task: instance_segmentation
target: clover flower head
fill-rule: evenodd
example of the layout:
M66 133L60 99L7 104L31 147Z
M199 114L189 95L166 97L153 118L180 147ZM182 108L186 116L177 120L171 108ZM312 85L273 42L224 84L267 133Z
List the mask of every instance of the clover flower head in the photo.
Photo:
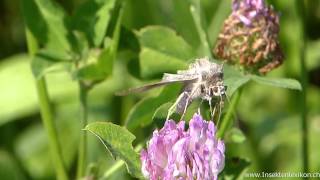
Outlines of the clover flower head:
M280 47L278 39L279 29L279 17L278 13L274 11L273 7L266 5L265 0L233 0L231 15L225 20L223 28L219 35L214 51L215 54L218 58L223 59L231 63L238 63L243 66L247 70L264 74L277 67L283 63L283 54Z
M216 138L216 129L214 123L203 120L201 116L197 114L195 114L189 123L189 129L185 131L185 122L181 121L177 124L171 120L166 121L164 127L160 130L155 130L146 150L141 151L142 171L144 176L152 180L156 180L160 179L167 180L192 180L196 179L207 180L217 179L217 177L224 167L224 162L225 158L224 153L225 149L224 142Z

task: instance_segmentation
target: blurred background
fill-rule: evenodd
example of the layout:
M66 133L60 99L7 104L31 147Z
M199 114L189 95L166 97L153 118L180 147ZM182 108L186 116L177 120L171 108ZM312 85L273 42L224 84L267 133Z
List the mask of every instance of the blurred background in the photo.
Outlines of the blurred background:
M16 0L0 0L0 175L1 179L55 179L54 172L49 154L46 134L41 122L33 76L30 69L30 61L27 52L23 20L20 9L20 2ZM241 128L246 137L244 143L228 143L228 156L239 156L249 159L251 163L248 172L302 172L301 112L300 93L296 91L271 87L251 83L244 88L237 111L237 119L235 125ZM131 59L136 59L127 65L131 70L127 71L127 66L120 63L115 65L115 76L101 83L90 92L89 99L89 121L109 121L123 125L130 109L142 96L132 96L125 98L113 96L115 91L129 85L124 85L121 76L124 72L134 83L141 82L137 60L139 51L138 42L132 38L131 30L137 30L148 25L164 25L174 29L194 46L198 45L199 39L192 33L196 31L190 17L181 17L181 13L187 9L182 0L177 0L176 4L169 0L144 0L134 1L128 0L124 15L123 26L126 30L121 36L119 53L118 58L127 57L127 52L123 52L125 48L130 47ZM305 26L307 39L306 60L308 75L307 102L308 118L310 130L309 138L310 144L310 169L314 172L320 172L320 102L320 0L307 0L307 13ZM47 80L64 157L70 174L74 174L76 163L77 145L80 132L80 125L78 111L78 85L67 72L56 72L47 75ZM280 19L281 25L280 40L285 56L285 60L282 66L267 75L271 77L283 77L300 79L300 55L301 29L296 6L293 0L270 1L267 2L271 4L282 14ZM210 39L213 43L222 26L223 21L229 14L231 10L231 1L211 0L202 0ZM101 173L114 162L97 139L89 134L89 162L103 164L100 168ZM69 14L73 14L76 7L85 0L57 1ZM148 127L142 131L138 128L129 130L137 136L138 140L149 136L152 129ZM124 167L118 172L109 179L130 179Z

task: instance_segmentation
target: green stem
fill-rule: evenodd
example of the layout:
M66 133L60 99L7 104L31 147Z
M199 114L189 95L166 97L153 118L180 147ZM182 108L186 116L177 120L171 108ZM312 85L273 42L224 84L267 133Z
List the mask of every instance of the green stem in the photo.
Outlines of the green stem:
M232 122L233 116L240 99L242 91L241 87L236 93L232 99L228 108L227 112L222 121L218 131L218 136L219 138L223 138L227 129L229 128ZM218 126L220 125L219 123Z
M306 35L305 30L306 32L305 17L305 5L303 0L296 0L296 5L301 23L301 31L300 52L300 62L301 80L302 90L300 100L301 117L302 137L302 142L303 164L303 172L307 173L310 172L309 169L309 142L308 137L309 131L307 115L307 108L306 106L307 94L308 78L305 60L305 54L307 47L306 41L307 41Z
M68 178L66 171L65 165L64 165L62 153L60 145L58 141L57 131L54 122L52 111L50 104L50 101L47 89L46 82L44 77L40 77L42 78L36 80L36 86L38 98L39 100L40 110L42 122L46 131L48 135L50 152L54 165L57 177L58 180L67 180ZM26 36L29 54L32 58L38 50L38 45L36 40L28 29L26 29Z
M191 2L190 11L192 16L195 23L196 28L202 45L204 49L206 55L211 59L213 58L212 51L212 50L209 43L209 38L207 33L204 29L204 25L203 25L205 21L202 20L201 6L200 1L196 0Z
M210 41L208 41L212 44L215 44L219 35L221 29L216 27L221 27L223 24L226 18L229 16L230 12L229 8L231 5L231 1L219 1L218 7L212 18L212 19L209 23L207 32L211 32L208 35Z
M86 131L83 131L81 134L80 139L78 153L77 175L77 179L81 179L84 175L86 165L87 145L87 135ZM87 124L88 118L87 96L89 88L88 90L88 88L81 80L79 83L79 88L80 92L79 96L80 100L80 109L82 125L82 128L85 128Z

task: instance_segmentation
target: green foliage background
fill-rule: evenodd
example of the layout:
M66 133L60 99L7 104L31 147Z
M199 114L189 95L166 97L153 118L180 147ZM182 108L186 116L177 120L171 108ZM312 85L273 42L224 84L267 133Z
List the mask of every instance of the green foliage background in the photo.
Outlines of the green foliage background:
M162 127L164 113L168 106L167 102L178 96L180 86L173 86L141 94L119 97L113 95L117 91L160 79L162 72L174 72L178 69L184 69L193 58L207 55L207 50L203 41L202 32L198 29L200 24L208 32L209 46L213 45L225 18L230 14L231 0L202 0L201 5L204 10L203 16L204 22L194 21L194 15L189 10L189 1L181 0L137 0L127 0L124 7L121 22L119 18L120 10L116 1L82 0L58 1L52 4L44 3L42 12L31 11L34 2L41 3L45 1L17 1L1 0L0 5L0 164L0 179L55 179L54 170L49 153L47 136L40 120L39 108L33 74L39 78L45 74L64 159L70 176L75 178L77 148L82 127L79 118L79 92L76 80L83 80L96 83L88 95L89 123L98 121L109 122L126 127L136 138L133 142L134 147L145 142L155 128ZM227 157L241 157L251 162L246 172L302 172L301 128L299 91L263 85L268 83L258 77L242 77L238 74L231 74L225 83L230 84L229 95L248 78L255 80L262 84L251 81L243 88L241 98L236 110L237 117L234 124L235 130L227 132ZM310 169L314 172L320 172L319 134L320 136L320 31L320 1L308 0L307 5L306 27L307 41L306 61L308 76L307 99L308 119L310 130L309 138L310 144ZM282 66L267 75L271 78L301 78L299 57L301 37L300 23L297 12L298 7L290 0L269 1L281 13L281 25L280 40L286 58ZM88 133L88 163L99 166L99 175L105 174L116 162L94 135ZM27 25L29 20L33 32L40 31L37 38L43 48L33 60L28 57L26 48L24 21ZM124 165L107 179L132 179L127 173ZM36 13L42 13L44 17L50 19L49 25L43 19L29 18L38 17ZM79 68L75 69L71 62L79 58ZM23 12L25 7L31 15L28 19ZM69 36L66 27L70 27L75 33ZM192 116L192 106L186 117ZM53 17L44 12L55 12ZM197 1L190 1L197 7ZM294 83L285 82L295 87ZM133 140L130 133L128 139ZM246 138L238 135L243 133ZM275 80L270 83L275 86ZM279 86L284 86L282 80ZM129 147L128 152L133 152Z

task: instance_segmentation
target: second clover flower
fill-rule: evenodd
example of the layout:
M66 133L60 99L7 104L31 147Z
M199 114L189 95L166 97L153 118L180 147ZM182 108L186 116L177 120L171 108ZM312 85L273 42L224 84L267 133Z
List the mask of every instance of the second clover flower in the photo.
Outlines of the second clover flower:
M235 64L236 63L244 67L245 70L256 73L264 74L281 65L283 60L283 54L280 47L278 39L279 29L279 16L277 12L275 12L271 6L266 5L264 0L233 0L232 10L232 14L225 20L223 28L219 35L214 51L215 55L219 58Z

